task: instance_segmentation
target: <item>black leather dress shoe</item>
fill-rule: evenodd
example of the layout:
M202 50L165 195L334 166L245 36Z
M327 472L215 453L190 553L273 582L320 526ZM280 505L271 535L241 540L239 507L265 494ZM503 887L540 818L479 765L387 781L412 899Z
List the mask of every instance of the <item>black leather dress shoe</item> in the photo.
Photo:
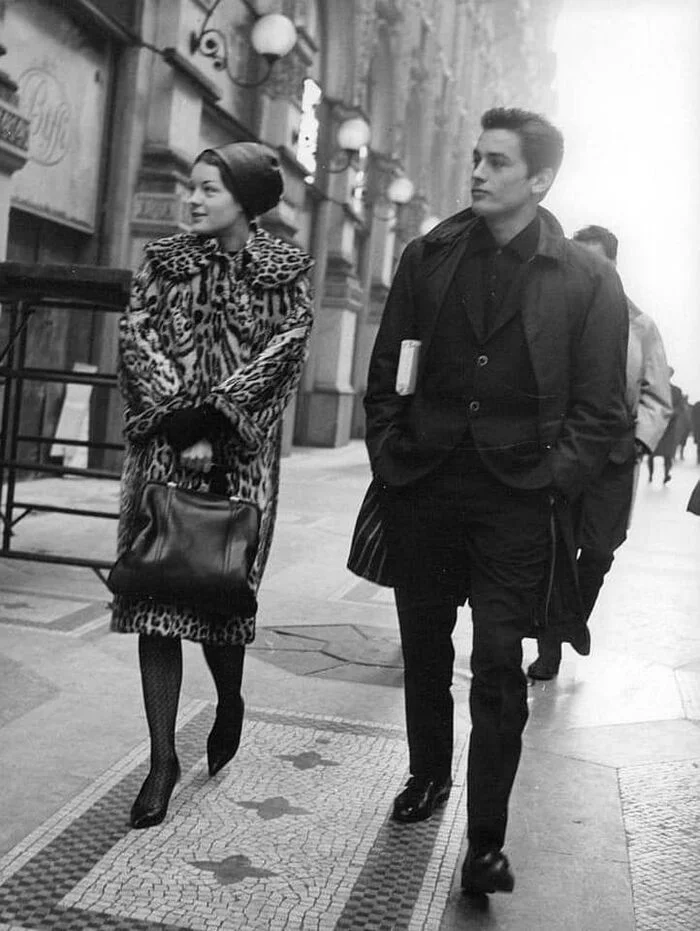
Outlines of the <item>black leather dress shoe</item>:
M586 656L590 655L591 643L590 631L586 623L577 627L571 634L569 641L572 647L579 655Z
M559 662L539 656L539 657L528 666L527 673L528 677L535 680L547 681L557 677L559 670Z
M228 713L217 713L215 721L207 741L207 751L209 775L213 777L226 765L233 759L239 747L241 736L244 713L244 702L241 697L236 706Z
M480 895L497 892L512 892L515 882L506 856L500 850L493 850L476 856L469 850L462 868L461 884L463 892L467 895Z
M130 817L131 827L135 829L145 829L159 824L165 819L170 799L175 786L179 780L181 772L179 762L176 760L164 773L151 771L144 782L131 810Z
M404 789L395 799L392 816L393 820L403 823L412 823L424 820L430 817L435 809L446 802L450 794L452 783L451 779L439 780L422 777L411 776Z

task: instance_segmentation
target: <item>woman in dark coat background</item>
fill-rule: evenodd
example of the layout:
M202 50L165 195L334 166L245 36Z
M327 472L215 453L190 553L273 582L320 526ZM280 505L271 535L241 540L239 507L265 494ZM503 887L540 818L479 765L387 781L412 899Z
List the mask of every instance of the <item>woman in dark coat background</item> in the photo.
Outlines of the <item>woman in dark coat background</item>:
M672 468L679 441L679 426L683 413L683 393L679 387L671 383L672 414L667 424L665 431L655 449L647 457L647 461L649 477L649 482L653 481L654 467L654 457L662 457L664 464L664 474L663 483L667 484L671 479ZM673 376L675 370L669 365L669 377Z
M197 157L191 172L189 203L193 230L147 244L143 264L135 278L130 306L120 323L120 386L124 400L126 451L123 471L118 553L122 553L134 539L136 509L146 481L171 481L190 489L209 489L213 466L223 475L226 493L256 503L261 511L260 543L251 574L251 586L257 591L266 563L274 527L279 481L280 442L283 410L299 382L311 326L310 258L297 247L276 239L258 227L254 218L274 207L280 200L284 186L276 153L262 144L243 142L206 150ZM193 606L160 604L147 598L115 597L112 630L139 634L139 657L146 715L151 743L151 769L131 810L131 826L143 829L162 822L180 772L175 747L175 725L182 678L182 637L200 643L216 686L218 701L215 721L207 742L209 773L214 775L233 758L239 745L244 709L241 688L245 645L255 637L255 617L217 616Z

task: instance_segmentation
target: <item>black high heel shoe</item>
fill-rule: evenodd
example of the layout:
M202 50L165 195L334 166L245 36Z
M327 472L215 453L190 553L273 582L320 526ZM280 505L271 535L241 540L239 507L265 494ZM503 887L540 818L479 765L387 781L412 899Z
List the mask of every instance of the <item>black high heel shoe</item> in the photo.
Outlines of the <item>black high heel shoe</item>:
M158 777L162 784L157 786L159 791L152 791L150 785L155 778L152 771L147 776L131 809L130 818L131 827L135 829L145 829L160 824L166 816L171 795L181 775L179 762L176 758L166 777Z
M244 713L244 701L240 697L238 707L220 712L218 708L214 724L207 740L207 751L209 775L213 777L226 765L233 759L239 747L241 736Z

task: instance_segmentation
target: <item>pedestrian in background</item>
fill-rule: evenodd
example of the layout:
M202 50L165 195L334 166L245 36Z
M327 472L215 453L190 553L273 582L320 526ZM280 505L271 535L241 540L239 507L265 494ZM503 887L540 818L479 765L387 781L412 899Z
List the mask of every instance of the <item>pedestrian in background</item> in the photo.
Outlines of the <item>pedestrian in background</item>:
M697 464L700 464L700 401L696 401L691 408L691 419L693 438L696 445L696 460Z
M616 271L566 239L557 220L540 206L563 160L563 136L547 119L529 111L497 108L482 115L482 133L473 154L472 205L406 246L389 294L371 358L366 397L366 438L374 479L358 519L350 558L356 572L381 538L366 519L376 497L387 544L387 576L394 588L403 650L410 780L394 801L393 819L407 824L428 818L450 795L453 745L452 636L459 606L469 599L473 625L470 745L468 767L468 852L462 868L462 888L467 895L512 890L515 881L503 849L510 795L521 752L521 735L527 719L527 682L522 666L522 637L535 635L535 621L546 616L554 592L570 606L564 637L585 654L590 645L574 581L575 560L569 503L601 471L613 442L628 426L623 394L628 310Z
M590 484L577 503L576 540L578 548L577 569L582 602L586 618L590 616L606 575L612 565L615 551L626 539L636 483L636 468L642 457L655 449L672 414L668 366L661 335L654 321L627 298L629 322L626 380L626 401L629 414L629 428L624 437L614 444L601 475ZM545 631L538 639L538 657L528 668L528 675L533 679L550 680L558 674L562 652L561 643L554 633ZM603 226L591 225L575 233L573 239L605 261L617 265L618 238Z
M666 425L666 429L658 443L651 453L647 457L649 482L653 482L654 468L654 458L659 457L663 458L664 467L663 484L667 484L671 479L672 470L678 445L679 425L683 410L683 394L680 388L670 382L672 410L671 416ZM674 371L673 367L669 365L668 370L669 379L673 377Z
M679 416L677 428L677 449L680 460L684 460L685 447L692 430L691 406L686 393L682 393L681 402L679 409Z
M119 374L124 403L126 451L123 473L118 552L123 553L134 539L136 510L146 481L174 482L186 488L207 490L214 463L221 470L225 492L258 505L261 513L259 546L249 581L255 590L259 587L272 539L278 491L282 414L302 372L311 324L310 258L295 246L276 239L260 228L254 218L278 205L284 188L277 154L261 144L245 142L205 150L195 159L190 178L191 231L147 244L144 263L135 278L130 308L121 320ZM240 740L244 709L241 687L245 645L254 639L255 617L214 614L195 605L165 605L146 598L115 597L112 630L139 634L139 660L151 748L151 768L131 811L131 826L143 829L162 822L180 772L175 746L175 725L182 678L182 638L201 643L218 694L216 717L206 745L211 776L233 758Z

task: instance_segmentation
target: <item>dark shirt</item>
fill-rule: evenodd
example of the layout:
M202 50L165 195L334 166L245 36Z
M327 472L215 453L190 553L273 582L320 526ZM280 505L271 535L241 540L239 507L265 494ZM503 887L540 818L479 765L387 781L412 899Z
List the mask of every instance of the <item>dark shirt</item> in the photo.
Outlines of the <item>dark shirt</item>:
M425 394L441 406L444 417L454 422L454 436L463 431L457 442L462 449L475 450L488 470L505 483L517 487L542 487L549 483L549 475L542 471L543 450L540 443L538 422L539 408L538 390L520 311L526 280L527 264L537 251L540 222L537 218L501 249L484 223L480 222L471 237L440 312L426 358L422 386Z
M484 320L483 334L489 333L496 313L501 307L519 271L535 254L539 242L540 226L539 216L534 218L532 222L504 246L499 246L484 221L480 221L473 233L465 256L466 264L465 272L467 280L471 280L471 287L478 292L478 304L483 308Z

